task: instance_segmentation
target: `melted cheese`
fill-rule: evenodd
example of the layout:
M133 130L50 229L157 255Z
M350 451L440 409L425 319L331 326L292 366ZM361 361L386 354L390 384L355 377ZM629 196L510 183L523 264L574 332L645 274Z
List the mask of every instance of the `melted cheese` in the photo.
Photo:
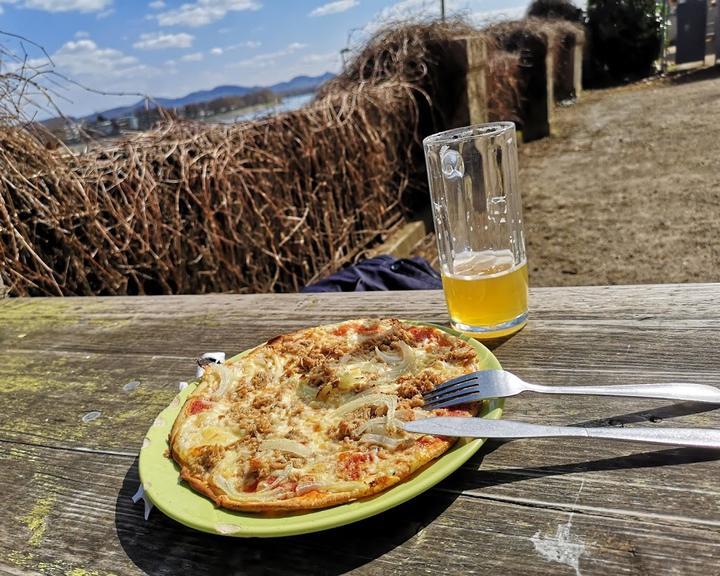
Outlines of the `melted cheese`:
M308 385L302 371L287 367L298 359L288 354L280 354L270 347L261 347L224 367L224 377L231 375L232 382L224 387L214 369L207 370L198 391L213 400L212 408L184 418L178 440L182 457L187 460L193 447L209 445L227 449L206 473L209 478L221 476L220 484L230 483L233 498L245 488L273 492L275 498L294 497L294 482L307 486L324 486L327 491L348 491L351 484L357 491L359 482L365 485L408 469L417 461L418 452L406 449L413 444L413 438L393 424L396 400L390 405L376 400L347 414L340 407L349 402L398 395L399 378L425 371L437 375L438 380L445 380L476 368L438 360L438 354L429 350L430 344L425 340L408 351L404 343L379 355L374 348L327 359L331 392L322 402L317 399L320 389ZM335 326L307 330L307 341L323 343L334 338L350 350L363 345L373 336L351 330L339 337L334 334ZM376 428L362 443L352 433L374 416L362 416L383 406L389 426L383 433L385 447L371 441L378 437ZM310 456L305 457L276 450L257 450L258 444L268 438L288 438L308 448ZM359 421L344 440L340 440L339 426L348 426ZM405 417L414 417L413 411L404 410ZM371 320L360 326L373 325Z

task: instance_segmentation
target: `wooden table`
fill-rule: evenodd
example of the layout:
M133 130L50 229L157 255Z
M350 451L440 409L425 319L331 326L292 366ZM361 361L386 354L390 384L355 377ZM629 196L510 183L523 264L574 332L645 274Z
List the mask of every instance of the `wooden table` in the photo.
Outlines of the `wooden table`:
M720 574L720 452L585 440L531 440L489 443L461 469L431 491L387 513L341 529L278 540L244 540L210 536L185 528L154 510L146 523L141 505L130 502L138 485L137 454L146 429L178 391L178 383L193 378L195 356L206 351L238 352L283 331L360 316L387 315L444 322L446 314L441 292L347 294L343 295L276 295L4 300L0 310L0 574L41 573L68 576L97 576L107 574L334 574L354 571L359 574ZM720 384L720 288L719 284L535 289L531 293L532 320L524 330L493 350L504 367L534 381L558 384L600 384L687 381ZM533 422L595 426L720 426L718 407L693 403L525 395L507 401L506 417ZM97 411L100 417L86 422L82 417Z

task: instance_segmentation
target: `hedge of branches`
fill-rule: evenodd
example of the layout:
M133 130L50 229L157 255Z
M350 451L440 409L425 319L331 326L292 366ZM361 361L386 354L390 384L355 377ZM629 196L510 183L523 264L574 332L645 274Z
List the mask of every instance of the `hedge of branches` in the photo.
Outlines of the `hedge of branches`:
M177 293L199 293L219 291L292 291L342 265L402 215L398 200L407 183L409 139L413 139L417 117L413 88L399 83L329 95L310 107L257 122L225 126L171 123L94 155L70 156L47 151L26 131L14 128L0 128L0 259L4 283L14 295Z
M429 96L426 123L445 127L453 110L448 110L459 98L459 93L465 90L465 63L458 51L449 48L453 40L472 37L481 38L487 45L487 80L489 88L489 116L491 121L512 119L516 112L516 102L519 97L517 81L519 62L518 56L505 51L496 38L460 20L450 20L431 24L418 23L381 29L355 54L343 72L325 85L321 94L347 89L362 83L377 84L390 80L411 83Z
M562 19L551 19L532 17L521 20L500 22L488 27L485 31L502 49L514 51L522 47L524 41L528 39L535 40L545 46L550 53L554 54L563 49L560 39L566 36L573 36L579 44L584 42L584 30L581 25Z
M14 295L79 295L294 291L348 263L402 218L417 191L426 188L420 141L424 135L445 128L447 110L463 85L455 72L463 68L443 51L455 38L481 33L460 22L393 27L379 33L352 60L344 73L326 85L311 106L270 118L229 126L167 121L151 131L115 142L111 147L75 156L65 149L50 150L32 129L0 116L0 286ZM503 50L499 36L485 35L489 46L487 63L491 120L512 118L518 103L518 55ZM15 89L0 75L0 93Z

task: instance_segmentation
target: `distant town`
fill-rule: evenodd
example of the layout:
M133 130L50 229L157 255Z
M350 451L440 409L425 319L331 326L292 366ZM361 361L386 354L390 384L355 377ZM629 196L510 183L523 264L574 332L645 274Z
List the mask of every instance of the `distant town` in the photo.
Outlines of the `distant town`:
M160 98L156 99L147 98L130 106L111 109L80 118L66 117L56 117L41 122L45 133L49 133L46 139L48 146L59 141L72 146L92 141L119 137L125 134L149 130L164 118L227 122L227 118L243 117L254 111L271 111L285 99L304 94L310 94L333 75L328 73L315 77L302 76L268 87L220 86L210 90L193 93L177 99Z

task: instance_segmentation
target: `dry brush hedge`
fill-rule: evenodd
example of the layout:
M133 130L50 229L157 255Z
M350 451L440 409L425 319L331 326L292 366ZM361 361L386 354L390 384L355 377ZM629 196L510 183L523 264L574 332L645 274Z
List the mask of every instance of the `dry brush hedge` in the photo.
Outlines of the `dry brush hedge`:
M223 127L172 122L98 153L75 156L48 151L26 131L11 127L0 127L0 276L12 295L72 295L292 291L346 263L379 234L401 218L400 198L409 183L407 155L416 134L417 111L414 90L410 85L395 83L330 94L307 108L254 122Z
M460 22L390 26L374 35L355 55L344 72L326 85L311 106L267 119L228 126L168 121L151 131L78 156L60 150L50 151L19 122L0 121L0 287L13 295L84 295L294 291L355 259L382 233L398 223L406 211L427 201L421 138L449 126L450 115L465 91L466 54L445 48L459 38L483 36L487 47L488 112L491 120L516 119L521 106L521 56L506 47L520 34L529 34L550 44L564 23L530 20L481 31Z
M565 73L563 67L556 65L567 57L568 48L584 44L585 40L585 34L583 26L577 23L562 19L552 19L532 17L521 20L500 22L488 27L485 32L492 40L495 46L502 50L508 50L515 55L522 50L532 50L538 44L543 46L550 54L555 65L553 70L555 85L567 80L559 76Z
M465 55L450 48L452 41L467 38L482 38L487 46L488 111L490 120L507 120L515 117L519 95L517 80L520 63L518 55L507 52L495 37L459 19L450 19L444 22L424 23L407 23L401 26L389 26L378 31L356 52L343 72L325 84L321 94L326 94L366 83L374 85L389 81L410 83L429 95L427 102L420 102L423 125L427 133L436 127L446 128L451 121L455 106L465 88L466 63L463 59Z

